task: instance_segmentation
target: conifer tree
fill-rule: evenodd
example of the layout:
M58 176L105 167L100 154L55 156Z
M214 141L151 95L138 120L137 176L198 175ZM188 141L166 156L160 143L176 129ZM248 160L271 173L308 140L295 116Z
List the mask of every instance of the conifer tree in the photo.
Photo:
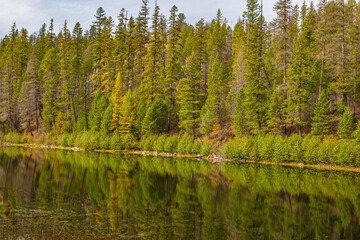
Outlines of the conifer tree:
M151 33L151 37L149 42L148 51L146 57L146 61L144 75L144 81L142 87L142 97L147 100L151 102L158 96L160 96L161 92L160 83L160 73L162 64L161 63L161 50L160 50L162 42L161 38L160 23L160 14L159 10L161 9L156 5L152 20Z
M351 135L353 130L353 119L352 114L349 108L347 106L339 122L338 128L337 131L338 136L342 139L350 138Z
M309 111L309 105L311 102L311 95L314 77L313 76L314 73L312 69L314 64L314 57L316 44L315 41L315 13L312 9L307 15L304 20L301 27L301 32L299 36L295 41L292 61L289 70L288 69L289 75L288 81L292 83L287 88L289 96L288 101L288 116L298 128L300 138L302 134L302 128L305 124L303 116Z
M105 25L106 19L105 10L101 7L100 6L97 10L95 17L96 19L94 23L94 29L95 33L92 53L94 62L94 68L95 72L99 72L102 66L103 52L103 30ZM101 75L97 75L95 80L98 85L101 85Z
M105 112L109 104L109 103L108 99L104 96L100 90L98 90L92 103L89 115L89 126L90 130L95 131L99 131L101 128L101 123Z
M200 119L201 106L200 97L200 85L201 81L200 76L201 71L199 58L197 56L195 52L187 59L187 64L185 68L185 78L181 79L177 88L177 94L179 101L180 108L179 111L179 127L184 129L190 131L194 141L195 135L195 130L199 127Z
M111 123L113 115L113 104L111 101L110 103L107 107L104 113L103 117L101 121L100 130L101 132L107 134L111 132L112 130Z
M246 119L244 114L245 110L244 102L245 100L245 96L244 87L241 87L236 97L236 103L235 108L234 115L232 119L232 123L235 133L238 136L247 133L248 129L247 125L246 124Z
M130 17L128 23L125 42L125 55L124 76L125 82L129 85L124 87L127 91L129 89L134 90L136 86L135 75L135 44L135 22L133 18L134 17Z
M121 75L123 75L119 72L115 80L115 84L114 88L112 92L112 107L113 105L112 114L111 125L111 129L114 130L118 129L122 102L123 90L123 84Z
M286 111L286 106L285 102L286 98L286 93L284 88L278 87L275 84L275 89L271 95L269 105L269 123L268 123L270 130L271 130L275 133L281 131L279 132L285 133L285 129Z
M136 123L136 119L135 104L132 94L132 93L129 89L128 91L123 98L123 102L121 108L119 123L119 126L117 132L121 134L129 134L134 133Z
M244 91L245 93L244 109L250 131L255 132L262 129L266 121L266 115L267 91L266 87L267 82L265 78L263 63L263 49L265 45L264 40L264 20L261 9L257 0L247 0L247 11L244 13L246 25L246 50L244 55L245 61L244 65L245 67L244 77L245 87Z
M273 9L277 13L277 17L274 21L274 24L277 30L273 37L275 38L276 44L280 48L278 52L279 54L278 69L282 71L282 81L280 82L287 83L287 74L288 62L290 53L292 38L293 36L290 35L290 24L292 17L292 9L291 0L278 0Z
M145 116L141 123L141 130L142 134L147 135L151 133L158 134L163 132L166 130L167 108L163 101L160 97L156 97L152 103L147 109L146 112Z
M43 106L43 118L42 125L48 127L55 127L55 120L58 114L59 107L58 98L58 93L57 93L59 81L59 59L58 54L54 48L52 48L47 51L41 64L39 70L40 74L40 78L42 78L44 83L43 88L44 88L44 92L42 96L41 102Z
M147 50L146 45L148 43L149 37L148 27L149 13L148 0L142 0L143 6L142 4L141 9L136 20L136 27L135 36L136 40L135 45L136 52L135 59L135 63L136 75L135 73L136 82L139 84L143 82L143 74L145 70L145 58L147 54Z
M311 130L311 134L316 135L324 136L328 134L330 130L331 126L330 103L325 91L322 91L319 97L318 101L315 106L314 109L311 125L312 126Z
M215 55L212 61L212 64L209 70L209 76L207 93L208 93L207 99L202 111L202 129L204 133L211 131L214 124L219 124L220 127L222 127L223 121L223 116L225 113L225 102L227 90L227 81L225 73L225 69L223 64L219 55Z

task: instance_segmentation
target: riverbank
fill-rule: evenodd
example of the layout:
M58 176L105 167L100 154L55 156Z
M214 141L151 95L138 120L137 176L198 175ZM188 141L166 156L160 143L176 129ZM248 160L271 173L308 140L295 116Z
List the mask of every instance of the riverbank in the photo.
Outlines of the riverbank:
M223 157L220 157L213 153L208 156L194 155L189 155L173 153L159 152L150 151L128 150L102 150L92 150L91 151L103 153L121 154L128 155L156 156L176 158L186 158L190 159L203 160L213 164L217 163L232 162L246 163L266 165L273 165L289 167L301 168L301 169L305 168L318 170L337 171L351 172L360 173L360 167L340 166L336 165L310 164L305 164L302 162L298 163L292 162L274 162L263 160L232 159L228 159ZM26 144L18 144L12 143L0 142L1 147L13 147L36 148L51 149L60 150L75 151L75 152L88 150L74 147L65 147L52 145Z

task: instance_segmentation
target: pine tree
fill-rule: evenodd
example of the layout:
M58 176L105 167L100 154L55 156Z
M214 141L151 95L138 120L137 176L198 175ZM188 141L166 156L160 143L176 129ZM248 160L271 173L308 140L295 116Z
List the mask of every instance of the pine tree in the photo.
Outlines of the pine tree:
M268 125L270 129L274 132L280 132L284 133L285 127L286 121L285 123L286 117L286 106L285 102L286 98L286 94L285 89L280 87L275 86L274 85L275 89L271 95L269 105L269 121Z
M112 92L112 104L113 108L112 112L111 129L114 130L118 129L122 102L123 90L123 84L121 76L121 73L119 72L115 80L115 84L114 88Z
M340 119L337 131L338 136L342 139L350 138L351 135L353 130L353 119L352 114L349 108L347 107L346 107L341 119Z
M117 132L121 134L129 134L134 133L136 122L135 104L133 98L132 93L129 89L128 91L123 98L123 103L121 107L120 117L119 122L119 126Z
M161 46L162 44L160 26L160 11L159 13L160 7L156 6L152 20L151 33L151 37L149 42L148 51L146 57L146 62L144 74L144 81L142 87L142 97L147 100L151 102L158 96L160 96L161 92L160 83L161 61Z
M136 52L135 59L135 66L136 72L135 77L137 84L139 84L143 82L143 74L145 70L145 58L147 54L147 50L146 45L148 42L149 38L148 25L149 15L148 0L142 0L143 5L142 6L137 18L136 19L136 27L135 36L136 40L135 45Z
M289 117L288 121L293 121L298 128L300 138L302 134L302 128L305 124L304 120L304 115L309 111L309 107L311 100L312 86L314 86L313 77L314 72L313 70L315 49L316 45L314 35L315 37L315 11L310 11L305 18L301 27L301 32L299 36L295 41L292 60L290 67L288 71L290 77L288 79L291 84L287 87L289 98L287 99L288 103L288 110Z
M330 131L331 126L330 103L325 91L322 91L319 97L318 101L315 106L314 109L311 125L312 126L311 130L311 134L316 135L324 136L327 135Z
M174 5L170 11L169 24L168 36L166 52L167 54L167 59L165 69L165 76L163 90L165 96L166 96L170 106L167 124L168 130L172 129L172 123L176 122L175 105L175 86L178 82L180 78L182 73L181 68L179 47L179 43L181 31L181 28L177 13L179 9Z
M40 66L39 73L41 79L43 79L44 85L43 84L44 92L42 95L41 102L43 106L43 118L42 125L48 127L55 127L55 118L57 117L59 109L58 100L58 94L57 89L58 91L59 77L59 58L58 54L55 49L51 48L46 53L42 62Z
M245 84L244 88L245 96L244 107L249 129L255 133L263 128L266 122L267 98L267 83L264 72L263 61L263 56L265 44L264 31L265 27L261 9L256 0L247 0L247 12L244 13L246 25L246 50L244 56L245 61L244 66L245 66L244 79Z
M208 93L207 99L202 111L202 127L203 133L207 133L209 130L211 131L214 124L219 124L219 127L222 127L223 121L223 116L225 113L225 102L227 90L227 81L225 73L225 69L223 63L222 63L219 55L216 55L212 61L212 64L209 70L209 76L207 93ZM205 119L209 117L211 119Z
M126 83L129 85L124 88L127 90L131 89L132 91L136 88L135 74L135 23L134 18L130 17L127 28L125 44L125 53L124 78Z
M152 133L157 134L164 132L166 129L167 108L163 101L160 97L156 97L152 103L147 109L146 112L145 116L142 121L141 124L141 131L143 135L147 135Z
M111 101L110 103L107 107L104 113L102 120L101 119L100 130L101 132L107 134L111 132L112 130L111 123L113 116L113 104Z
M236 99L236 103L235 108L234 115L232 119L232 123L235 133L238 136L247 133L248 129L247 125L246 124L246 119L244 114L245 110L244 103L245 99L245 95L244 88L242 87L237 94Z
M91 106L89 117L89 126L90 130L95 131L99 131L101 128L101 123L105 112L109 104L109 103L108 99L104 96L100 90L98 90L92 103Z
M194 141L195 135L195 131L198 126L199 128L201 107L200 96L200 85L201 81L200 76L201 70L200 63L199 59L194 52L187 60L187 64L185 68L185 72L186 78L181 79L177 88L177 94L179 101L180 108L179 111L179 127L189 131L190 130Z
M95 38L94 40L92 53L94 62L94 68L95 72L99 72L102 66L103 52L103 30L105 25L106 19L105 10L101 7L100 6L97 10L95 17L96 19L94 23L92 24L94 24ZM101 84L101 75L97 75L95 79L97 85L100 86Z
M276 39L273 40L277 43L274 45L279 47L278 54L278 69L282 71L283 75L282 78L282 82L285 83L287 82L287 72L289 56L291 52L291 47L292 37L294 37L290 35L290 25L292 14L292 9L291 0L278 0L273 9L277 14L277 18L274 19L274 24L276 29L276 33L272 36Z

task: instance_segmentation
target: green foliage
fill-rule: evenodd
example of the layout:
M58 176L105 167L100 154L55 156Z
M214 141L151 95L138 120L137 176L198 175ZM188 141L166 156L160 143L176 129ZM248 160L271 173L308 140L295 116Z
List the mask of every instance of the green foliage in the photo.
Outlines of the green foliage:
M152 151L153 149L154 142L155 142L158 137L155 135L150 135L146 136L143 136L140 142L140 149L143 150L148 151Z
M328 134L330 130L331 126L330 103L324 91L322 91L316 104L314 109L311 126L312 126L311 132L313 135L317 135L324 136Z
M157 97L147 110L144 118L141 124L142 124L142 134L147 135L151 133L157 134L165 131L166 123L167 111L166 106L161 98Z
M103 117L101 121L100 130L102 133L106 134L110 133L111 129L111 123L113 112L113 105L111 102L106 109L106 110Z
M165 144L165 143L167 139L167 135L163 134L163 135L158 136L154 142L153 145L153 150L157 152L164 152Z
M164 151L169 153L173 153L176 152L178 140L178 137L174 135L175 136L168 136L165 141L164 146Z
M268 135L261 137L249 137L235 138L227 142L222 149L222 151L227 159L264 160L271 162L282 162L301 163L314 165L321 164L329 164L343 166L351 166L356 167L360 166L360 147L356 140L346 139L326 138L322 140L320 137L309 135L302 139L298 135L294 135L284 138L278 136Z
M346 108L343 114L341 119L340 119L337 131L338 136L343 139L350 138L353 130L353 117L351 112L349 108Z
M95 131L99 131L101 127L101 123L105 112L107 108L109 103L108 99L104 96L100 90L98 90L92 103L91 106L89 117L89 126L90 130Z
M191 154L192 152L193 141L191 136L187 134L183 134L183 135L179 137L179 140L177 146L177 153L184 154Z
M240 88L240 89L236 97L236 102L234 115L232 121L233 127L235 131L235 134L238 136L247 132L246 122L245 115L244 103L245 97L244 88Z
M117 150L122 150L124 149L123 144L123 142L120 136L116 134L115 134L111 136L109 143L110 149Z
M200 149L200 154L203 156L207 156L211 154L213 150L211 144L207 143L208 142L203 142Z

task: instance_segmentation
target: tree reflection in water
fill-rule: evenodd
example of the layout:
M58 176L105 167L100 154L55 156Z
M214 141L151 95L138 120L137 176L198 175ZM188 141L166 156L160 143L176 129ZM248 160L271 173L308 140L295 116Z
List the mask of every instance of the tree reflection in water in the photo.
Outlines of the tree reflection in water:
M7 218L0 218L0 239L31 238L36 239L220 239L360 239L359 217L360 211L360 174L353 173L322 171L250 164L228 163L220 165L212 165L204 161L153 157L126 156L113 154L86 152L74 152L36 149L2 148L0 152L0 194L12 203L12 214Z

